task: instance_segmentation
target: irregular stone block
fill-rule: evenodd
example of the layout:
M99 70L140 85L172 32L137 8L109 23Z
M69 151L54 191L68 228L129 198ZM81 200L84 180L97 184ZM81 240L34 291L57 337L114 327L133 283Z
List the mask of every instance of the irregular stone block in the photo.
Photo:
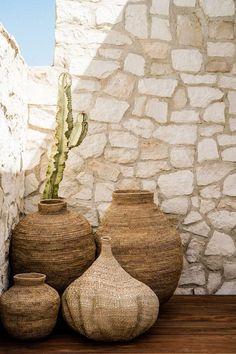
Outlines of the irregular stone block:
M201 69L202 62L203 60L202 55L199 50L195 49L173 49L171 53L172 59L172 64L174 69L178 71L182 71L197 72Z
M180 171L163 175L162 175L158 178L158 182L157 182L160 189L160 192L164 194L168 198L176 196L187 195L191 194L193 190L193 175L191 171L186 170L184 171Z

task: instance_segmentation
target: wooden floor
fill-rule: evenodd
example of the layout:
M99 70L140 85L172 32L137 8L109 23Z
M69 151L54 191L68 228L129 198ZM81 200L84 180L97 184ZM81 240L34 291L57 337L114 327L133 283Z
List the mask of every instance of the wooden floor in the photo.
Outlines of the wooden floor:
M22 342L9 338L1 328L0 341L0 354L14 353L21 354L36 353L40 354L53 353L69 353L73 354L78 353L137 353L155 354L162 353L166 353L171 354L175 353L188 354L193 353L198 354L207 353L222 354L231 353L236 354L236 297L230 296L176 296L162 307L159 318L155 326L147 333L129 343L109 344L103 344L91 341L70 331L61 321L52 335L48 338L44 340L30 343Z

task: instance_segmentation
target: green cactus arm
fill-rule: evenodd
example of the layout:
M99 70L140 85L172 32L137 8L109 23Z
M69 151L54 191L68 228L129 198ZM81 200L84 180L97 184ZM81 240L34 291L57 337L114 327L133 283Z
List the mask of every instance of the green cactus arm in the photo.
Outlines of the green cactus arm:
M66 73L62 73L59 78L58 99L58 108L56 116L56 127L54 139L54 144L52 148L51 159L50 159L46 175L46 181L45 188L43 194L43 198L46 199L57 198L58 196L59 185L62 179L65 166L65 162L68 156L69 147L68 146L69 132L69 126L72 131L73 127L73 121L71 99L70 91L71 83L70 76Z
M72 109L71 90L72 81L70 75L67 73L62 73L59 78L58 93L58 108L56 116L56 128L54 138L54 143L52 148L51 159L50 159L46 175L46 182L43 194L43 199L58 198L59 185L62 180L66 161L68 157L68 153L70 149L81 144L87 133L88 129L87 115L84 113L80 113L75 122L73 119Z
M88 128L88 118L86 114L84 113L79 113L75 122L74 121L74 126L71 132L69 140L69 149L70 149L77 146L81 144L87 134Z

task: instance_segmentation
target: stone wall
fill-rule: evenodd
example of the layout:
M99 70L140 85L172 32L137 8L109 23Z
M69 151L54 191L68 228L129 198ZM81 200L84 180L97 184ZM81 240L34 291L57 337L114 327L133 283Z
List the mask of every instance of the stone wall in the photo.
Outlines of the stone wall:
M155 191L155 202L177 222L185 251L185 264L177 294L236 294L236 200L236 116L235 15L235 4L233 0L112 0L57 0L55 66L51 68L33 68L30 73L29 90L31 94L29 109L29 151L35 158L28 157L29 168L27 172L25 211L29 212L35 209L42 190L49 152L48 148L54 125L57 77L62 70L68 69L73 77L73 94L74 112L85 110L89 116L89 133L82 145L71 152L68 160L64 179L60 189L60 195L66 198L71 207L81 211L93 225L97 226L101 217L111 201L112 191L116 188L143 188Z
M6 289L8 282L8 263L9 241L11 230L14 225L18 221L19 215L23 208L24 180L24 174L22 170L22 157L24 137L27 121L27 103L24 96L25 90L24 83L26 82L27 70L14 39L8 34L4 28L0 24L0 294L5 287Z

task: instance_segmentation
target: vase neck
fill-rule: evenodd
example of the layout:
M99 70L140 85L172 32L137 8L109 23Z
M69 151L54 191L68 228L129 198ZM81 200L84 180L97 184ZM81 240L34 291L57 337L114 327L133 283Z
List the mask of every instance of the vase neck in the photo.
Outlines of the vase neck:
M101 237L100 241L101 243L101 256L103 256L107 258L113 257L113 255L111 245L111 239L112 238L108 237L103 236L105 237Z
M114 192L113 193L112 197L114 202L118 204L138 204L153 203L154 201L154 193L149 191L143 190L118 190Z
M23 274L18 274L14 276L14 284L20 286L33 286L40 285L44 284L46 279L46 275L39 273L21 273Z
M67 203L62 199L45 199L47 200L42 200L38 205L38 209L41 214L55 214L60 213L67 209Z

